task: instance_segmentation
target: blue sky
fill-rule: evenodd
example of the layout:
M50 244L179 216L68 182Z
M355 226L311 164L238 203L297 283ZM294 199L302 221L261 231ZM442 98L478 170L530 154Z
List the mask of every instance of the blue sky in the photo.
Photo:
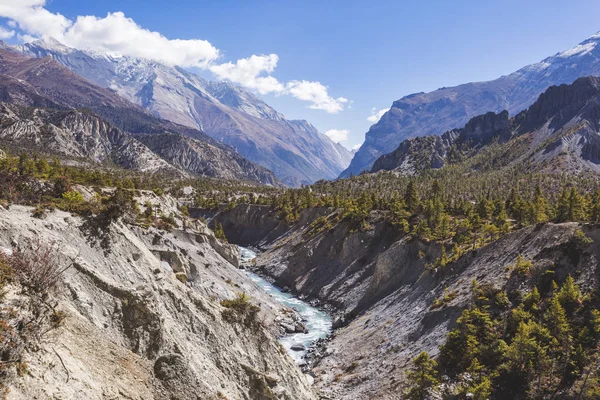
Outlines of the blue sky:
M64 0L24 0L51 14L61 14L73 22L78 16L93 15L103 19L110 12L121 11L142 28L160 33L169 39L203 39L219 51L217 63L235 62L253 55L277 54L276 66L261 75L276 77L278 90L263 90L265 100L288 117L308 119L323 132L331 130L348 130L348 139L341 143L349 148L362 142L371 123L367 119L373 110L388 108L394 100L408 94L467 82L492 79L571 47L600 30L600 2L596 1L413 1L323 1L241 1L228 0L210 1L186 0L174 2L147 0L98 1ZM301 100L303 94L290 95L288 83L297 81L318 82L327 88L327 99L315 109L308 108L314 101ZM187 66L205 76L214 78L216 69ZM0 0L0 15L8 16L6 9L15 0ZM5 29L36 35L23 29L24 20ZM233 72L227 69L218 73L226 77ZM8 40L14 42L19 40L16 35ZM343 110L332 113L339 105Z

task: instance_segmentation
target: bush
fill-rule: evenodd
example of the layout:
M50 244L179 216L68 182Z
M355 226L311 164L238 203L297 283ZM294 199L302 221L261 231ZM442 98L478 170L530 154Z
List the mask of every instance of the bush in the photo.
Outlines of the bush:
M60 326L66 317L64 312L56 309L56 304L52 302L49 295L56 289L61 274L71 265L61 267L56 247L52 244L45 244L35 241L29 249L14 251L10 257L0 252L0 290L2 294L2 305L0 309L0 394L4 399L8 392L7 382L13 371L22 377L27 371L27 365L22 358L24 352L28 349L32 350L38 348L40 343L48 332ZM13 296L8 301L4 296L9 284L21 291Z
M31 248L25 251L21 250L17 250L7 259L15 276L23 289L33 294L45 297L55 289L59 281L60 277L72 264L61 266L57 249L54 244L45 244L38 240L33 243Z
M67 191L69 192L65 192L62 194L62 198L66 200L68 203L73 204L79 204L84 202L85 200L83 196L80 192L74 191Z
M219 223L214 227L213 231L216 238L219 239L226 241L227 241L227 239L225 233L221 224Z
M221 305L226 308L222 313L224 319L230 322L238 322L248 326L256 325L258 312L260 311L260 307L252 303L249 296L244 292L242 292L237 294L234 299L229 299L221 301Z

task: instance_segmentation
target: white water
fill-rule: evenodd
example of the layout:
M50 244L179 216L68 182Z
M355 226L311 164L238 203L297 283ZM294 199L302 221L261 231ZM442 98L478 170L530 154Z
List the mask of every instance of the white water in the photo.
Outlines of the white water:
M327 337L332 331L332 321L330 316L324 312L297 298L289 293L284 293L278 288L269 282L252 272L246 271L250 279L254 282L265 292L284 306L295 309L303 319L303 323L308 330L308 333L299 333L287 334L279 339L280 343L285 347L288 352L297 363L301 362L306 354L306 350L302 351L295 351L290 348L295 345L302 345L307 350L313 343L319 339ZM250 261L256 257L256 253L249 249L240 247L241 259L245 262Z

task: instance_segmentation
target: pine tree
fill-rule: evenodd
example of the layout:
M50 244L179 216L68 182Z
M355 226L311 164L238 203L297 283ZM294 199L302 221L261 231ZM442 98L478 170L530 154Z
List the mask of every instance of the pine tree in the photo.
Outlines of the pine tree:
M567 313L570 314L574 312L576 308L580 306L583 300L583 295L578 286L575 282L573 278L569 275L560 289L556 295L558 300Z
M547 202L544 196L540 185L538 184L535 189L533 205L534 215L534 223L540 223L545 222L549 220L547 209L548 207Z
M557 222L564 222L569 220L570 206L570 197L569 193L565 187L561 193L558 201L556 218Z
M415 185L413 181L409 181L405 194L404 199L406 204L409 211L414 212L416 211L419 205L419 199L417 190Z
M440 383L436 376L437 376L437 362L431 358L427 352L421 352L413 361L413 366L412 370L408 372L407 377L410 386L406 397L411 400L424 400L428 398L431 391L437 391L436 386Z

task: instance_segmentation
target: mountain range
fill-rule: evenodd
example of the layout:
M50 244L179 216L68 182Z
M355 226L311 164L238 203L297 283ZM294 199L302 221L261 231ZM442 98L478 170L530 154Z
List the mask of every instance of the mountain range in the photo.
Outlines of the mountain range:
M403 140L417 136L438 135L446 131L463 126L473 117L490 111L497 112L507 110L510 115L514 115L531 105L548 86L570 83L583 76L600 75L600 33L590 37L571 49L556 54L537 63L526 66L513 73L491 81L469 83L453 87L446 87L427 93L417 93L406 96L394 102L392 106L366 134L365 141L354 157L350 165L340 176L345 177L370 169L377 158L396 149Z
M178 124L202 131L218 141L231 146L248 159L273 171L278 178L290 186L298 186L311 183L320 179L334 179L350 162L353 154L341 145L332 141L305 120L289 120L251 93L227 82L214 82L208 81L182 68L168 66L157 62L144 59L70 48L52 39L47 39L16 46L11 49L26 55L42 58L49 56L81 76L102 87L112 89L124 98L150 111L155 115Z
M371 171L392 170L405 175L414 175L431 168L438 169L451 164L462 164L468 167L469 172L488 170L500 171L505 168L514 167L525 173L550 173L576 175L588 173L600 173L600 120L600 77L585 77L577 79L572 85L550 86L532 106L511 118L506 110L499 113L490 112L473 118L462 128L448 131L441 136L431 135L404 140L396 150L377 159Z
M0 135L4 144L12 148L23 148L101 163L109 162L122 167L151 172L171 172L181 176L193 174L219 178L236 179L265 184L279 184L274 175L264 168L250 162L230 147L220 143L198 130L161 119L123 98L111 90L97 86L50 58L32 58L15 53L6 47L0 49L0 93L2 125ZM149 149L159 142L160 148ZM147 135L156 135L151 141Z

